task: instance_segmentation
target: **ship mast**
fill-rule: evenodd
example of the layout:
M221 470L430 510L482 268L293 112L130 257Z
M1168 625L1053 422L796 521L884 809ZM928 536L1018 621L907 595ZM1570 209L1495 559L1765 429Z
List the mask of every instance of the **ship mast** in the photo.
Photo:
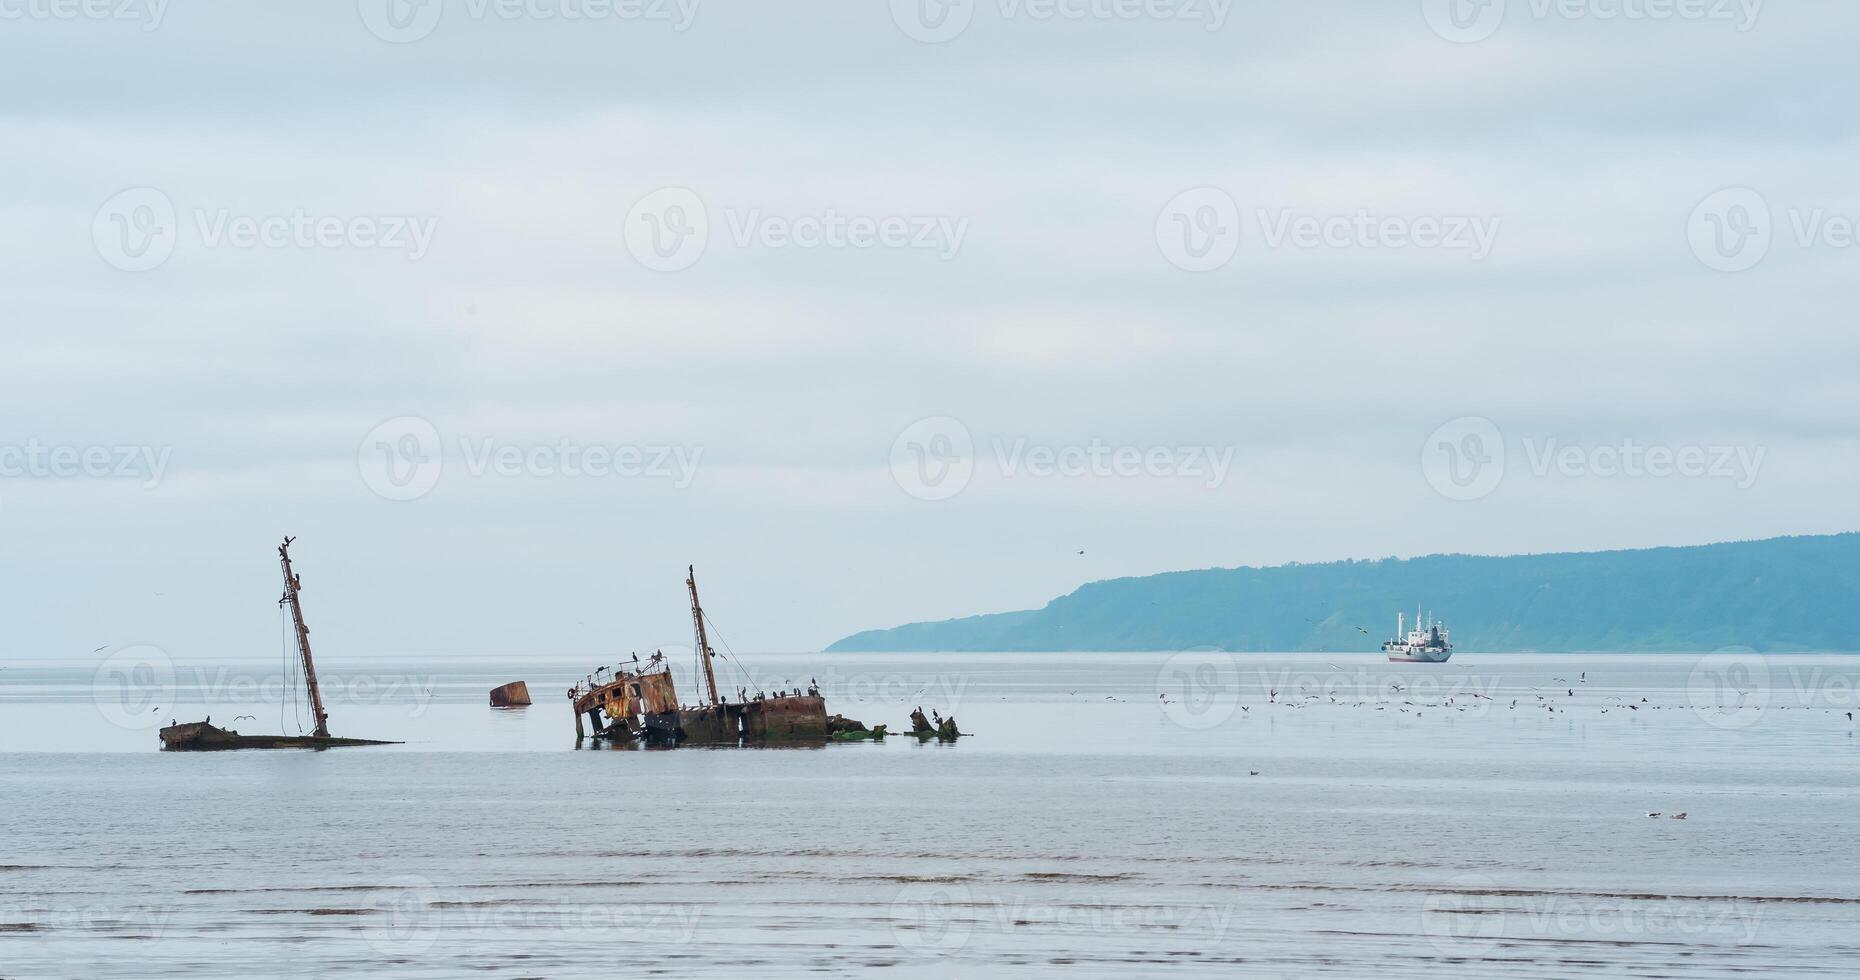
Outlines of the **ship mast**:
M688 566L687 584L690 596L693 616L698 657L703 669L711 704L716 705L721 703L717 690L712 662L714 653L709 644L695 580L694 567Z
M314 668L308 635L309 631L305 622L299 598L302 583L293 571L288 549L294 538L287 536L279 549L285 589L280 605L288 604L291 610L307 688L315 721L314 737L328 738L327 715L322 702Z

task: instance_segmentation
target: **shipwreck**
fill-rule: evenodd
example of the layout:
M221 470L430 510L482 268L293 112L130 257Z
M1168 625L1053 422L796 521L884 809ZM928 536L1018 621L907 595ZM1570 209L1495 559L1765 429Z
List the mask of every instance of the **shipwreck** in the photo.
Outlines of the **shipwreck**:
M681 705L666 658L658 651L642 662L635 653L632 663L617 668L603 667L566 693L574 708L577 737L613 742L634 741L661 744L727 745L768 743L823 744L845 733L867 731L863 725L838 717L828 718L825 702L816 686L771 694L739 688L735 702L723 698L718 691L706 617L699 598L694 569L689 568L686 583L691 606L698 671L704 681L706 700L694 705ZM883 738L882 726L871 731Z
M314 723L314 731L308 735L247 735L213 726L209 715L203 722L177 724L173 722L159 731L163 751L206 751L248 749L305 748L320 749L334 747L395 744L399 743L361 739L332 737L329 733L327 714L320 695L309 640L309 634L299 597L302 587L301 580L294 572L288 549L295 539L287 536L278 550L284 582L284 593L277 605L288 608L294 627L295 642L299 654L305 691Z

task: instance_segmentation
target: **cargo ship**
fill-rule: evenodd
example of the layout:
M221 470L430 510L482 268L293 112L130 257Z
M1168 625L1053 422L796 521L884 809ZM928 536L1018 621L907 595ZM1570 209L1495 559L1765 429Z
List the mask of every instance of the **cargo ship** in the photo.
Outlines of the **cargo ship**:
M688 567L687 585L693 621L698 671L704 682L707 701L681 706L669 666L662 652L615 667L602 667L566 693L574 708L577 738L618 743L726 745L777 742L825 744L832 736L824 700L816 687L770 694L739 689L735 702L719 696L714 669L715 652L708 638L707 621L699 599L694 570Z
M1406 624L1404 613L1399 612L1396 638L1385 642L1382 647L1390 662L1413 663L1440 663L1449 660L1453 649L1445 623L1434 620L1430 612L1424 621L1422 613L1418 607L1414 629L1404 631Z

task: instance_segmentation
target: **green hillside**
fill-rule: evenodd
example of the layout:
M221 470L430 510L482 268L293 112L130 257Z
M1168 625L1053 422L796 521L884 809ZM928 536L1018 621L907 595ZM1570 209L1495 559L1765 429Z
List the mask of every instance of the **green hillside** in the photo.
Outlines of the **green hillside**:
M1860 651L1860 533L1641 550L1495 557L1450 555L1257 568L1207 569L1090 583L1042 608L862 632L834 643L828 651L1127 651L1208 648L1231 651L1372 651L1394 633L1396 612L1424 603L1451 627L1456 648L1463 651L1708 651L1735 645L1763 651Z

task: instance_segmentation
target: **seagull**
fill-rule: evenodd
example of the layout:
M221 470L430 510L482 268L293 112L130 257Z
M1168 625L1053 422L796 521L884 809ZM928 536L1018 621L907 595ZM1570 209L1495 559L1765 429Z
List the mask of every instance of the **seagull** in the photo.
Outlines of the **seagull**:
M1250 770L1249 773L1250 776L1256 776L1261 774L1261 771L1257 770Z
M108 649L108 643L93 650L93 653L100 652L104 650Z
M1354 626L1357 630L1365 635L1370 635L1368 630L1364 628L1359 626Z
M1686 812L1680 812L1672 815L1671 819L1678 820L1685 820L1689 817Z

